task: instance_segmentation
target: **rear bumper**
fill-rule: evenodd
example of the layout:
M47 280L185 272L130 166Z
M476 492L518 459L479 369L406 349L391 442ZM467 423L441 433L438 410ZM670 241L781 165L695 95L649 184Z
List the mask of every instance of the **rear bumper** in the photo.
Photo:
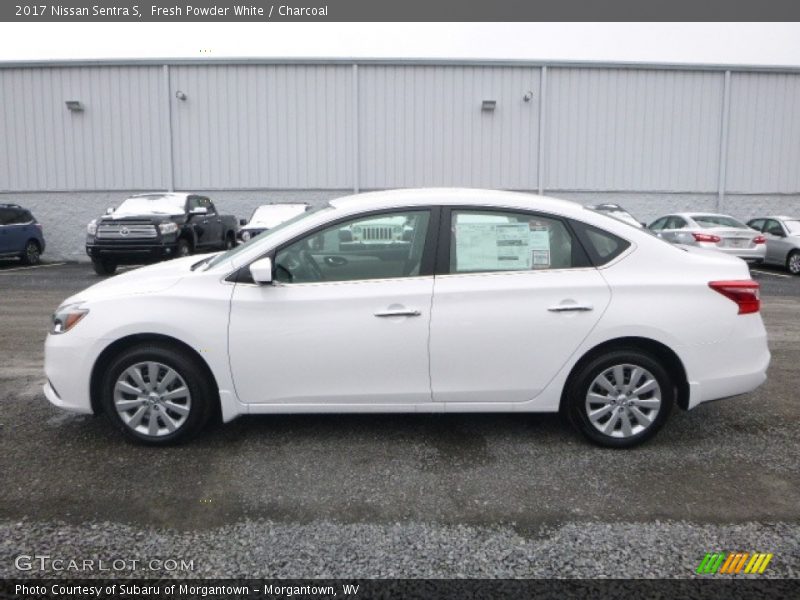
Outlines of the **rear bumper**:
M721 342L681 348L679 352L686 368L689 381L689 399L688 408L691 409L702 403L732 397L751 392L764 383L771 357L767 343L767 337L760 314L737 316L740 321L731 337Z
M737 257L751 263L762 263L766 255L766 244L759 244L752 248L721 247L714 243L706 242L701 242L696 245L701 247L721 252L728 255Z
M155 262L177 256L177 242L164 244L124 244L86 244L86 254L92 258L110 260L120 264L136 264L148 262Z

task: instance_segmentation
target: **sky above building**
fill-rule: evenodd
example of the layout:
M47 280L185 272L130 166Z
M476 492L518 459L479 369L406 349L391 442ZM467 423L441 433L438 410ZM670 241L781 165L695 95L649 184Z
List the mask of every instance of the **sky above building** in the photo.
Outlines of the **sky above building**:
M310 23L0 23L0 60L96 59L113 58L272 57L444 58L621 61L688 63L710 63L800 66L800 24L792 23Z

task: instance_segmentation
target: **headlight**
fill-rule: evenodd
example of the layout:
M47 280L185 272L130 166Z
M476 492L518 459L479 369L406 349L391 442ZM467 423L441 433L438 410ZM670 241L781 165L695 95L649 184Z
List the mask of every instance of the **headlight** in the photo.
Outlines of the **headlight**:
M61 334L66 332L73 328L90 310L82 308L80 304L73 304L61 307L56 311L52 318L52 323L50 331L51 334Z
M90 235L95 235L97 230L97 219L90 221L87 226L87 233Z
M173 222L163 223L159 224L159 230L162 235L165 235L177 232L178 228L177 224Z
M248 241L251 237L251 233L248 231L243 231L241 234L241 239L244 241Z

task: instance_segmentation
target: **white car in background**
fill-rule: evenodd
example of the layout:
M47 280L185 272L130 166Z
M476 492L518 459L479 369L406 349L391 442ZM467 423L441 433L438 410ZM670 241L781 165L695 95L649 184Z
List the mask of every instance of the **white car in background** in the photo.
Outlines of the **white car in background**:
M55 312L45 346L46 397L58 407L84 413L103 413L130 438L149 444L166 444L190 437L217 411L225 422L243 414L306 413L563 412L588 439L605 446L628 447L645 441L660 429L675 404L687 410L707 401L747 393L764 382L770 355L760 311L759 288L743 262L730 256L671 245L646 232L566 201L510 192L452 189L377 192L335 200L223 254L181 259L125 273L69 297ZM405 240L363 248L341 240L338 232L375 224L376 219L402 224Z
M748 226L763 233L766 240L766 250L765 263L785 267L791 274L800 275L800 219L786 216L772 216L753 219L748 222Z
M717 214L695 213L676 213L658 218L649 227L657 236L672 243L699 247L719 251L742 259L748 262L758 264L763 263L766 255L766 237L731 216Z
M241 241L245 242L256 236L285 222L309 210L310 206L304 203L275 203L262 205L256 208L249 221L241 220L238 236Z

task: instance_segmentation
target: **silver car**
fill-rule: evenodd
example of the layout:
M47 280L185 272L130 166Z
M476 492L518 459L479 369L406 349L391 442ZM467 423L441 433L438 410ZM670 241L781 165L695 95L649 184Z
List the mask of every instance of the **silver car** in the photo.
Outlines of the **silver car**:
M732 217L725 215L701 213L677 213L657 218L649 227L656 235L672 243L702 247L723 252L756 264L764 262L766 251L766 240L764 235Z
M756 230L761 231L766 239L766 252L765 263L783 266L791 273L795 275L800 274L800 219L786 216L758 217L749 221L747 225Z

